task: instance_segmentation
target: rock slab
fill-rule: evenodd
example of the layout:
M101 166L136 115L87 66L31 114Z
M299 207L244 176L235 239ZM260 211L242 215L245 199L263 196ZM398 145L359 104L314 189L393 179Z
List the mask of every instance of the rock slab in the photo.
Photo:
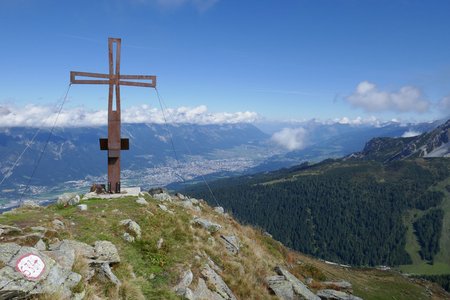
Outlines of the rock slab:
M217 224L205 219L201 218L195 217L193 221L194 223L199 225L212 233L219 231L222 227L221 225Z
M320 300L320 298L308 289L306 285L304 284L298 279L284 268L280 266L279 266L274 270L280 275L285 276L286 280L290 282L295 293L308 300Z
M276 276L271 276L266 278L266 281L269 287L275 294L279 299L284 300L294 300L294 291L291 283L283 276L275 275Z
M340 291L338 291L330 289L326 289L322 290L319 290L317 294L320 299L325 300L362 300L362 298Z

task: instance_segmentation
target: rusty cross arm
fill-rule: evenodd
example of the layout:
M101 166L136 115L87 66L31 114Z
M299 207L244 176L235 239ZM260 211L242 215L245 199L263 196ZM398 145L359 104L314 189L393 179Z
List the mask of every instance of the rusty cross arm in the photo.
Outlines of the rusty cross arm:
M84 72L70 71L70 82L73 84L110 84L126 86L148 87L155 88L156 86L156 76L150 75L124 75L96 73ZM103 80L81 79L77 79L77 77L100 78L104 78ZM127 81L131 79L132 80L142 80L146 82Z

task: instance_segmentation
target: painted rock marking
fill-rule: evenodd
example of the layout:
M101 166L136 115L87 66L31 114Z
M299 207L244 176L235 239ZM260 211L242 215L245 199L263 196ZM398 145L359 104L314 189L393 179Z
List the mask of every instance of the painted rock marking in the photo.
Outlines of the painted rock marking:
M43 260L38 256L34 254L30 253L29 253L20 257L17 261L16 266L16 270L25 276L27 279L32 280L37 280L41 276L45 269L45 264Z

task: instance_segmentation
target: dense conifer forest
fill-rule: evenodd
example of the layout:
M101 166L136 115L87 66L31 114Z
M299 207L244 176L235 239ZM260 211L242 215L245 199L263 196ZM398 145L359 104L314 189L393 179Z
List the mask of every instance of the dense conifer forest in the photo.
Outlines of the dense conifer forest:
M332 261L355 265L397 265L411 263L411 258L405 250L405 234L407 229L403 220L404 213L413 208L427 213L414 224L421 247L422 256L431 262L439 247L440 228L442 221L442 211L434 208L443 200L443 193L431 190L435 184L449 176L449 163L441 159L417 159L392 162L388 164L371 161L351 160L328 160L312 166L304 164L294 168L281 170L274 172L215 181L210 184L213 191L220 203L238 219L261 227L286 245L300 251ZM214 202L207 188L201 185L187 187L184 192Z
M438 253L439 249L439 239L441 235L442 227L442 220L445 213L440 209L433 209L415 222L414 227L416 235L421 246L420 254L423 259L428 261L433 262L434 255Z

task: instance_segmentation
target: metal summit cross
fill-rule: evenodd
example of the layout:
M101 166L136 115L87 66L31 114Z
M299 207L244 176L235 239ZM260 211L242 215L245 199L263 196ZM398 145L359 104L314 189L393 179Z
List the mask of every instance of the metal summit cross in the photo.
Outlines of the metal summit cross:
M108 109L108 138L100 138L100 150L108 150L108 185L107 190L111 193L120 193L120 150L129 150L129 139L121 139L120 85L127 86L147 87L156 88L156 76L146 75L120 75L120 68L121 38L108 38L109 60L109 74L78 72L70 71L70 80L71 84L105 84L109 85ZM101 79L93 79L89 80L83 79L77 79L77 76L93 78L103 78ZM114 62L114 44L115 46L115 65ZM128 81L129 79L134 80L141 80L140 82L134 81ZM115 93L115 102L113 100Z

